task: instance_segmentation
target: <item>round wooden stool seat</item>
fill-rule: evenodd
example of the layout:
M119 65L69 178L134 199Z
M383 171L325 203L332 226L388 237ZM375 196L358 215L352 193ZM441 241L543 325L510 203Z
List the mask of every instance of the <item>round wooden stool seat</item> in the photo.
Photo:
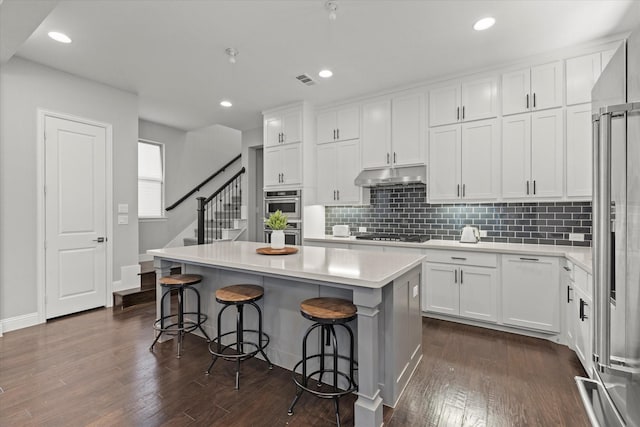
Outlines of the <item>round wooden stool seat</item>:
M191 285L196 284L201 282L203 277L201 275L191 274L176 274L178 275L173 275L161 277L159 281L161 285L168 286L180 286Z
M239 284L237 285L230 285L216 290L215 295L217 301L224 304L233 304L253 302L261 298L264 294L264 290L261 286L248 284Z
M353 320L357 314L357 309L354 304L347 300L338 298L321 297L304 300L300 305L301 314L307 319L321 323L343 323Z

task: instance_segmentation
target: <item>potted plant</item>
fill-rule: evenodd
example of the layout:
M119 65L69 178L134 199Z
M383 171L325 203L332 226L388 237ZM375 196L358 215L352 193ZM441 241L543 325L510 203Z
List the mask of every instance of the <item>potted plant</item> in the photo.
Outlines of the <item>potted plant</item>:
M277 212L271 214L268 219L265 220L265 225L271 229L272 229L271 238L271 249L282 249L285 247L284 230L287 226L288 217L279 210L275 211Z

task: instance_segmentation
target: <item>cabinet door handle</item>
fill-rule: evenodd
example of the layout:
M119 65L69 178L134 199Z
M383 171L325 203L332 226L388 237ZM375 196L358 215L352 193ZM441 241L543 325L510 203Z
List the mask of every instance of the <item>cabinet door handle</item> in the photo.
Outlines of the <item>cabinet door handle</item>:
M564 269L569 272L570 271L572 270L568 267L567 266L563 266L563 270Z
M462 118L464 121L465 117L465 106L463 106L462 109Z
M526 183L526 193L528 196L530 192L529 187L529 180L527 180Z
M336 131L334 128L333 133L333 140L336 140Z
M540 259L534 258L520 257L520 260L527 261L538 262L539 260Z
M460 107L457 107L457 120L460 120Z
M585 306L589 307L588 306L588 305L581 297L580 299L580 303L579 316L582 322L583 321L586 319L588 319L588 317L585 312Z
M387 153L386 156L386 160L387 158L386 163L389 164L390 162L390 153Z
M393 163L396 164L397 162L397 155L395 151L393 154Z
M460 269L460 284L463 284L463 271L464 270Z
M536 180L533 180L533 193L535 196L536 192Z
M457 283L457 277L458 269L455 269L454 272L454 283Z
M536 95L537 94L533 93L533 108L536 108Z
M465 197L466 193L466 184L463 184L462 187L462 197Z
M468 259L465 257L451 257L452 260L460 260L465 261Z
M529 94L526 94L526 109L529 109Z
M333 200L336 200L336 192L334 189L333 194Z
M460 197L460 184L457 184L457 197Z
M337 196L337 200L340 200L340 197L339 190L336 191Z
M573 301L573 299L571 297L571 293L572 289L570 285L568 285L567 288L567 303L569 303Z
M336 132L337 136L336 139L340 139L339 134L339 129L337 129Z

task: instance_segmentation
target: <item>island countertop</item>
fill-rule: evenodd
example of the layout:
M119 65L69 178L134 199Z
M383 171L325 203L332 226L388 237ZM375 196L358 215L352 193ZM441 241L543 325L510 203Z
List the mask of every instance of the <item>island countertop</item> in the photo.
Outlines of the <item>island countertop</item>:
M263 255L256 253L256 248L265 247L264 243L241 241L222 241L210 244L149 250L147 254L166 259L222 268L246 270L273 275L328 282L370 288L380 288L417 266L423 261L424 255L401 253L374 253L365 251L305 246L295 246L300 251L289 255Z

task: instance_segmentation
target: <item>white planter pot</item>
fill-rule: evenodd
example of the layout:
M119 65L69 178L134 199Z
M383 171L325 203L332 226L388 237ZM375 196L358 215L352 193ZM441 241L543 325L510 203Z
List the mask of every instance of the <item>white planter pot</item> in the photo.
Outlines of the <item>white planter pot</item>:
M284 231L282 230L273 230L271 234L271 248L274 249L283 249L285 246L285 240Z

